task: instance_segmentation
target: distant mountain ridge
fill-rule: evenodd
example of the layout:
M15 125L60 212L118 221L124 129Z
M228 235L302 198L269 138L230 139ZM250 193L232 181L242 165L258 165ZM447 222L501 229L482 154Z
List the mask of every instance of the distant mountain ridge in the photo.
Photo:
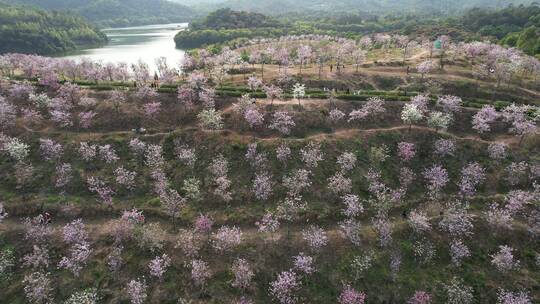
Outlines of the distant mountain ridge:
M191 20L196 14L193 9L183 5L164 0L5 0L5 2L13 4L34 6L50 10L55 10L68 11L79 14L84 17L89 21L102 27L113 26L121 26L151 24L161 23L184 22Z
M501 8L511 4L531 4L534 0L330 0L221 0L203 0L199 1L189 0L171 0L175 2L200 8L211 10L227 7L236 10L244 10L264 13L267 14L282 14L290 12L313 11L326 11L330 12L347 11L395 12L446 11L450 12L469 9L475 7L497 7Z

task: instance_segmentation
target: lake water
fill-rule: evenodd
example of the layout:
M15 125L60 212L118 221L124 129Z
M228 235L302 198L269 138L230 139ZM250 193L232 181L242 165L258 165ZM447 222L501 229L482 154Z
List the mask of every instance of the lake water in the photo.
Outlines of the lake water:
M185 52L175 48L174 37L177 32L187 28L188 23L175 24L163 24L121 28L113 28L101 30L108 36L109 40L108 44L101 47L84 49L60 57L74 59L79 59L85 57L94 61L100 61L104 63L111 62L124 62L129 64L136 63L140 60L146 63L154 70L155 65L154 60L159 57L166 57L169 65L176 67L183 58Z

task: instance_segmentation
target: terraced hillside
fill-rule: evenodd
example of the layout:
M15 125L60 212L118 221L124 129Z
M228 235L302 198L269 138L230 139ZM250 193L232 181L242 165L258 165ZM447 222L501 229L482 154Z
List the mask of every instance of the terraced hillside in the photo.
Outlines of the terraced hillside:
M488 60L492 49L502 52L499 46L484 45L483 53L472 59L458 53L416 49L404 58L398 48L377 46L365 51L361 60L341 55L320 62L314 59L322 48L336 47L336 54L346 53L338 47L348 41L285 38L273 57L263 42L247 44L212 55L201 50L185 60L183 75L165 63L159 68L160 84L154 83L146 66L106 65L12 54L4 56L0 89L0 179L0 268L2 300L8 303L477 303L534 303L539 301L540 234L540 148L537 70L524 70L499 79L497 73L479 74L482 69L503 69ZM496 64L518 64L514 51L497 59ZM531 59L521 54L519 63Z

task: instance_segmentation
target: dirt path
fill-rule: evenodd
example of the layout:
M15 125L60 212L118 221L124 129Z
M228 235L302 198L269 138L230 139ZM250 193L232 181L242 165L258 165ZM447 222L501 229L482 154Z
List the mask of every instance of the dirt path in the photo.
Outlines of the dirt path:
M383 128L362 129L356 128L350 128L337 130L331 133L320 133L300 138L290 138L277 136L263 137L258 137L250 135L244 135L232 130L223 130L219 132L226 132L230 136L237 136L246 137L252 140L266 141L269 142L273 141L294 140L304 141L309 140L320 141L334 139L336 138L345 139L357 137L363 134L372 134L380 132L405 131L409 131L409 126L405 125L400 125L391 127ZM476 136L468 136L462 137L448 132L442 131L437 132L434 130L424 126L412 126L410 130L422 131L436 133L447 136L459 141L471 141L485 144L489 144L497 142L505 143L511 145L515 145L519 143L519 138L512 136L502 135L497 137L493 140L486 140ZM208 132L217 132L215 131L205 131Z
M107 218L109 219L82 219L91 239L95 241L106 239L111 236L111 228L114 223L115 219ZM258 242L263 237L284 238L288 235L286 224L282 223L281 227L275 232L271 234L263 233L259 232L255 225L245 226L241 227L243 240L248 242L253 241ZM163 230L165 238L168 242L175 243L178 234L174 230L171 223L162 219L149 219L146 223L159 223ZM20 220L11 218L7 218L4 222L0 223L0 232L12 232L16 231L24 234L24 226ZM374 235L374 228L367 219L363 219L360 233L365 237ZM306 226L301 223L294 223L291 227L291 238L301 240L302 236L301 228ZM326 232L335 239L342 239L341 230L338 225L333 225L325 228ZM61 238L62 227L70 221L67 220L54 221L51 226L54 230L54 235ZM392 219L394 229L400 230L406 227L407 223L402 217ZM177 229L190 229L191 227L183 226ZM436 219L433 216L432 220Z
M489 144L497 142L504 143L511 145L516 145L520 142L518 137L509 135L500 135L491 140L486 140L474 135L461 136L445 131L437 131L424 126L417 126L399 125L390 127L365 129L359 128L345 128L336 130L330 133L319 133L299 138L282 137L278 135L266 137L259 137L252 134L244 134L232 129L225 129L216 131L210 130L200 130L200 132L211 134L222 134L226 137L243 137L250 140L269 141L296 140L311 140L320 141L338 138L342 139L353 138L363 134L373 134L379 132L406 131L408 133L409 127L412 130L435 133L449 137L461 141L472 141L485 144ZM100 132L81 133L65 131L52 132L34 131L32 133L44 135L58 134L67 135L74 142L98 140L103 137L112 135L126 138L135 136L135 133L128 131L119 131L99 133ZM187 129L192 129L191 128L179 128L171 131L163 132L157 132L141 135L140 138L150 138L164 136ZM302 105L318 105L321 101L317 100L313 100ZM296 101L283 101L282 104L296 104ZM231 105L223 110L226 112L232 111Z
M259 232L256 226L252 223L241 226L243 242L252 243L259 243L266 239L272 239L274 240L285 239L289 233L293 243L304 242L302 239L302 230L307 225L304 223L293 223L290 227L290 233L288 230L286 223L281 223L281 227L275 232L271 234ZM110 217L84 219L83 221L91 239L95 242L106 239L111 237L112 226L117 219ZM169 219L163 218L159 218L147 217L147 223L159 223L163 230L166 241L172 244L176 243L179 229L192 229L188 226L180 226L175 230ZM359 219L362 224L359 232L363 241L372 241L377 239L375 229L370 220L364 216L363 218ZM20 219L8 218L0 224L0 232L14 232L21 233L21 238L24 232L24 226ZM338 243L348 242L343 234L341 229L337 223L324 227L331 242ZM440 210L431 205L421 205L415 210L427 212L430 222L434 223L440 220ZM399 215L390 217L393 233L401 231L408 228L408 221ZM61 239L62 227L72 220L64 219L55 220L51 226L54 230L54 235ZM485 214L480 210L470 210L469 212L476 221L485 218ZM519 220L515 226L526 231L526 227Z
M300 102L295 99L286 99L274 100L273 103L270 99L262 98L256 98L256 105L263 105L267 106L268 105L280 106L289 105L300 105L304 107L308 106L313 107L320 107L325 106L331 103L331 101L327 99L301 99ZM234 112L234 104L231 104L219 110L224 114Z

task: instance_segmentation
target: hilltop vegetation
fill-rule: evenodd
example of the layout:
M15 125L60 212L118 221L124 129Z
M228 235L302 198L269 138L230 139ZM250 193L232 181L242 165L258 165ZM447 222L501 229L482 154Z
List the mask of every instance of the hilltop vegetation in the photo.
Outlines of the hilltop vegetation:
M199 20L192 22L190 26L194 29L211 29L215 30L224 29L257 28L262 28L278 27L282 26L282 23L275 19L262 14L243 11L234 11L230 9L221 9L211 13L207 16Z
M536 5L524 6L510 6L501 10L492 10L475 8L456 16L432 15L425 12L416 14L390 14L379 16L367 12L349 13L289 13L278 18L272 18L259 14L235 11L228 9L222 9L211 13L208 17L194 21L187 31L179 32L175 39L177 46L181 48L195 48L207 45L226 43L230 46L252 38L273 38L285 35L323 35L338 36L351 39L360 39L363 35L380 32L398 33L398 34L434 37L443 34L458 40L468 41L485 39L521 49L530 55L540 54L540 45L538 32L540 27L540 7Z
M526 53L531 55L540 54L540 6L535 5L525 6L509 7L502 10L494 11L486 11L478 9L472 10L464 15L459 21L467 30L477 32L481 35L490 37L494 37L499 40L504 44L524 50Z
M287 34L288 31L285 24L274 19L261 14L236 11L228 9L221 9L211 13L207 17L196 20L190 24L187 30L179 32L174 39L177 47L191 49L206 45L221 43L240 38L269 37L278 37Z
M25 53L50 54L71 51L76 49L81 46L95 45L107 42L105 34L86 22L83 18L72 14L55 12L47 12L42 10L26 7L17 7L6 5L0 3L0 35L1 39L0 48L0 53L12 52Z
M90 22L101 27L116 27L132 25L157 24L162 23L186 22L192 19L196 14L193 10L185 6L165 0L89 0L91 1L73 0L8 0L5 2L16 4L23 4L35 6L51 10L69 11L84 17Z

